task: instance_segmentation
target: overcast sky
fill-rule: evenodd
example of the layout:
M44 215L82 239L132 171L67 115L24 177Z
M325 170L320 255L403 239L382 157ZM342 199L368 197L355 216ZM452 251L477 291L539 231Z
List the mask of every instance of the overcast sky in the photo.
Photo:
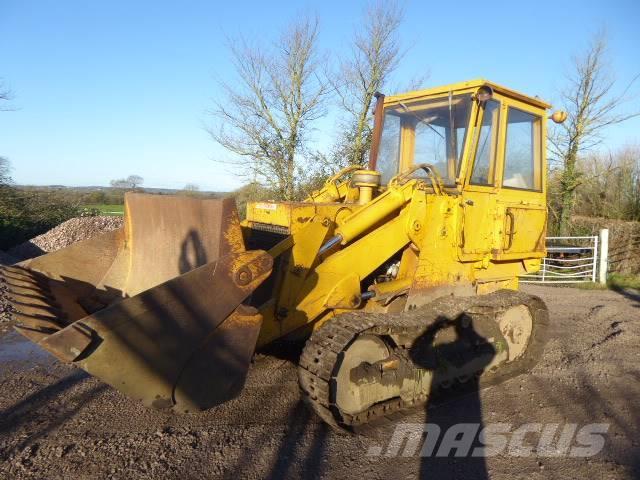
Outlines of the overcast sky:
M50 1L0 0L0 76L14 93L13 112L0 112L0 154L12 161L14 181L25 184L107 185L111 179L137 173L145 178L145 186L181 188L187 183L197 183L202 189L229 190L240 186L240 180L220 160L228 159L226 152L214 144L203 127L210 122L206 112L221 93L216 81L234 78L225 40L240 33L263 42L271 41L297 15L316 14L320 22L320 48L334 55L344 51L365 3L356 1L244 1L232 2L198 1ZM612 65L622 83L640 72L640 1L561 1L509 2L435 2L424 0L407 1L402 40L410 49L392 82L398 86L427 71L430 75L424 87L483 77L553 102L573 53L581 51L592 33L604 27L608 32ZM640 141L640 118L609 130L606 149ZM322 121L314 137L320 148L329 142L334 131L334 116Z

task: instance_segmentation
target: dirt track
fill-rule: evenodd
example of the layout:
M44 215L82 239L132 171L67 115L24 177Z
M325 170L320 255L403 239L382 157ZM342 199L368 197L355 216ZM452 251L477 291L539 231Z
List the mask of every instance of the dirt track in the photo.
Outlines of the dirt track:
M466 458L438 458L366 456L370 447L388 445L394 427L385 427L369 437L340 435L329 430L300 403L293 354L286 358L258 354L242 395L234 401L200 415L178 416L150 411L73 367L62 365L11 331L3 331L0 340L0 478L305 478L343 478L366 479L399 478L504 478L640 478L640 295L636 292L591 291L571 289L527 288L545 299L551 309L552 331L543 358L531 375L519 377L479 394L480 405L469 405L479 400L471 395L429 410L427 421L443 426L472 420L469 413L481 407L483 423L505 422L516 426L534 422L567 424L610 423L603 452L591 458L516 457L504 454L486 459L486 463ZM423 423L424 412L415 412L402 422Z

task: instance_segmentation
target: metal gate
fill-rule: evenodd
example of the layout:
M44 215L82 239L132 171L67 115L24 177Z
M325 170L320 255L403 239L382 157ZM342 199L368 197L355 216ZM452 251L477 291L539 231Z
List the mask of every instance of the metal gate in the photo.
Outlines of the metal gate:
M596 282L597 278L598 254L598 236L579 236L575 237L547 237L547 257L543 258L540 271L520 277L520 283L555 283L562 284L592 282Z

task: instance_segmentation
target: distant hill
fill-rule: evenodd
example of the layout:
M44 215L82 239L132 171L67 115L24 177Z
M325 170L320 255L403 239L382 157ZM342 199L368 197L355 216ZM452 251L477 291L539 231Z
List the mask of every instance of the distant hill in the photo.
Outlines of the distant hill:
M116 192L122 190L109 186L75 186L53 185L48 185L44 186L40 185L13 185L18 189L34 191L65 191L81 193L102 192ZM174 194L182 192L182 189L174 189L151 187L143 187L138 190L145 193L168 194ZM222 197L227 196L232 192L216 191L200 190L199 193L209 196L218 196Z

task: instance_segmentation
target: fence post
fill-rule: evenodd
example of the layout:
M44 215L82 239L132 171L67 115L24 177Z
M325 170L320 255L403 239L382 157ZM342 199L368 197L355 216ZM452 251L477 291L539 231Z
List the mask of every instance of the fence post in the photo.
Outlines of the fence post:
M599 270L599 283L606 284L607 279L608 259L608 245L609 229L601 229L599 234L600 238L600 247Z
M595 283L597 278L597 273L599 253L599 236L594 236L590 238L592 238L593 242L593 248L592 252L593 252L592 268L591 275L591 282Z

